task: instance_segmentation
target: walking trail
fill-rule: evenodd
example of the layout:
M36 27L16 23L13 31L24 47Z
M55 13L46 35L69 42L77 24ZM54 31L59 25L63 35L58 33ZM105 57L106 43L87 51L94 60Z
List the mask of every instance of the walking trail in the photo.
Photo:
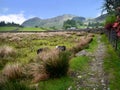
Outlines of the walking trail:
M105 46L103 42L101 42L101 36L98 36L97 40L98 44L98 46L96 50L92 53L88 52L84 50L80 51L82 52L77 53L77 56L84 55L91 57L91 61L89 63L88 68L85 68L87 69L83 72L78 72L75 77L78 79L75 79L75 83L76 83L77 90L110 90L108 86L109 82L106 74L104 71L103 65L104 59L105 54L106 50Z

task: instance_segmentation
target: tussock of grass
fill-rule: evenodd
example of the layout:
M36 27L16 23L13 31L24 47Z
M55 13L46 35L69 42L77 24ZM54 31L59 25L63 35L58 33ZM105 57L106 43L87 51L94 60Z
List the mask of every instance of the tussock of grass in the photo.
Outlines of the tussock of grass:
M3 68L2 73L2 74L8 78L9 79L13 79L11 80L16 79L22 77L23 73L22 72L22 66L19 64L17 63L13 63L15 64L8 64Z
M81 38L79 42L74 46L70 49L71 52L75 54L76 53L80 51L85 47L87 46L85 45L87 45L94 39L92 37L88 37L86 38Z
M43 64L47 73L48 73L50 77L58 77L66 75L69 67L69 57L70 57L68 52L60 52L57 50L52 50L46 53L44 53L44 52L39 55L39 60L43 61L42 62L41 64Z
M94 37L96 35L92 34L88 34L87 38L88 37Z
M1 47L0 48L0 57L2 57L13 56L17 53L16 52L12 47L7 46L3 46Z
M35 83L40 81L45 80L49 78L49 75L47 74L45 69L43 65L39 63L31 63L27 65L26 64L24 71L24 75L25 73L26 77L31 78L33 78L32 82Z
M7 78L6 77L1 74L3 73L0 73L0 85L6 83L7 82Z
M35 61L33 62L35 63L31 63L25 66L24 73L28 78L32 78L34 83L38 82L42 80L45 80L49 78L56 78L61 77L67 75L67 74L69 67L69 61L70 53L66 51L67 52L60 52L59 50L55 49L52 50L44 51L39 54L38 55Z

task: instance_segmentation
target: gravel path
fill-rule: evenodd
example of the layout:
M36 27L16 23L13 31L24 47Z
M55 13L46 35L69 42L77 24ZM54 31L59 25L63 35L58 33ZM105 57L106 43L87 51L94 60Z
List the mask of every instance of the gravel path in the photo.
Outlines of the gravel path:
M104 72L103 67L103 61L105 54L105 47L104 43L102 43L100 39L102 38L99 36L98 37L98 41L97 39L98 43L98 46L94 53L86 52L88 51L83 50L75 55L78 55L76 56L85 55L91 57L92 60L90 62L88 68L84 71L86 72L80 72L76 73L75 77L76 77L75 81L77 89L78 90L110 90L110 88L108 86L109 82L107 76L108 75Z

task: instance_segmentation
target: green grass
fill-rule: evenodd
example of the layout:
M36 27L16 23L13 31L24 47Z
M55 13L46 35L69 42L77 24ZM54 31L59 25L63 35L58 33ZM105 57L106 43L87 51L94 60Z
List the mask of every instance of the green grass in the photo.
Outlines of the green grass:
M23 27L25 28L20 28L20 31L46 31L44 29L33 27Z
M96 49L98 45L97 38L98 35L94 35L96 36L94 37L92 42L90 43L86 49L88 52L94 52Z
M88 58L90 57L84 56L81 56L73 58L70 62L70 68L75 71L81 71L85 70L88 66L88 63L90 59Z
M104 68L109 77L108 76L109 80L109 85L111 90L119 90L120 88L120 57L118 57L118 55L108 41L105 35L104 36L103 34L102 39L105 43L107 48L107 54L104 59Z
M23 27L25 28L11 26L1 26L0 29L0 31L12 31L18 29L18 31L44 31L53 30L49 28L43 28L37 27L39 28L33 27Z
M34 88L30 88L27 84L26 86L25 84L18 81L6 81L6 82L1 84L0 82L0 90L36 90Z
M0 27L0 31L11 31L16 29L18 27L8 26L3 26L5 27Z
M42 90L67 90L70 86L74 86L72 78L68 77L62 77L60 78L52 79L45 81L43 81L39 83L39 88Z

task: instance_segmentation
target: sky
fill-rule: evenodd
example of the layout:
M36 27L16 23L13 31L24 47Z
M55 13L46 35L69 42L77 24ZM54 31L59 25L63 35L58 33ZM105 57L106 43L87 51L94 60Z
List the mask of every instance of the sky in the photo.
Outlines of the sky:
M45 19L54 17L59 16L65 14L70 14L78 16L81 16L87 18L94 18L100 15L101 13L101 9L103 2L103 0L0 0L0 21L10 22L14 22L20 24L21 24L26 20L30 18L37 17L42 18L40 19Z

